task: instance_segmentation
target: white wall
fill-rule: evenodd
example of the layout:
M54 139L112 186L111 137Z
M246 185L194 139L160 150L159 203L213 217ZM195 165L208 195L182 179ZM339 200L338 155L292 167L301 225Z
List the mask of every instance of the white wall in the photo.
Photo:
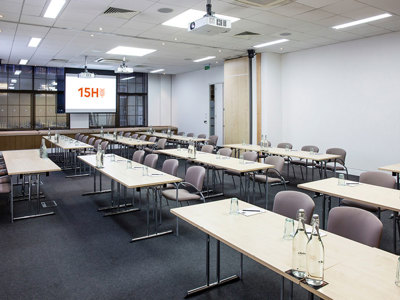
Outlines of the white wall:
M261 88L262 110L262 134L266 134L269 141L275 146L279 143L284 141L282 135L282 116L281 93L281 55L272 53L263 53L261 59L261 72L262 84ZM253 104L256 103L256 99L253 99Z
M73 129L80 129L89 128L89 114L70 114L70 128Z
M209 134L208 114L209 112L209 85L212 84L224 82L224 75L223 66L219 67L213 68L209 70L203 70L175 75L172 78L172 125L177 126L179 131L183 131L186 133L193 132L197 135L201 133ZM206 119L207 124L203 123Z
M171 105L172 77L169 75L153 74L149 74L148 81L148 126L163 126L172 125L172 119L171 121L172 114Z
M282 140L291 142L298 148L306 144L316 144L323 151L330 147L342 147L348 152L347 164L355 174L360 170L375 170L380 166L399 162L400 144L400 124L399 120L400 106L400 32L384 35L286 54L282 56Z

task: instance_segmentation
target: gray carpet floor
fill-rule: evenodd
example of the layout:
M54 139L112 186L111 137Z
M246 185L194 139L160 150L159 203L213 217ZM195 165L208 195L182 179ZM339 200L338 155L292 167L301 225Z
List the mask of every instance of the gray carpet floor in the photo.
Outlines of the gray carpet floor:
M17 221L12 225L9 221L9 210L6 198L0 198L0 299L183 299L187 290L203 285L205 281L205 234L184 222L180 222L180 236L168 235L135 243L129 243L131 238L146 234L146 213L144 208L138 212L110 217L103 217L102 213L97 211L99 207L109 205L110 194L93 195L84 197L80 194L93 189L93 177L65 179L66 172L59 172L43 178L43 191L47 199L57 201L56 215L40 218ZM278 275L245 256L243 280L207 292L192 299L279 299L281 279ZM239 273L240 257L238 253L223 244L221 250L221 276L228 276ZM382 217L384 229L381 245L382 249L392 251L392 222L389 218L391 212L383 212ZM175 219L169 212L169 208L164 201L162 230L174 228ZM214 201L239 194L239 190L234 188L231 177L226 176L225 197L207 200ZM31 208L27 201L16 203L15 212L16 216L28 213ZM215 240L211 242L211 279L215 280ZM307 299L307 293L299 287L294 288L295 299ZM284 189L282 185L270 188L270 208L277 192ZM300 175L297 169L297 180L291 175L288 189L296 190ZM264 195L261 196L257 187L255 195L257 205L264 206ZM316 213L321 214L322 208L321 201L316 199ZM181 162L179 176L184 177L184 169ZM108 179L103 178L106 188L110 183ZM332 202L334 206L338 204L337 199Z

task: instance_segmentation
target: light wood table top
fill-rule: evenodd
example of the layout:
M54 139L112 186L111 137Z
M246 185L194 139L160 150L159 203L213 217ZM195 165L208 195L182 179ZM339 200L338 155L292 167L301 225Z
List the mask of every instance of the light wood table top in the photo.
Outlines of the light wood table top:
M61 171L61 168L59 167L53 162L49 158L44 159L40 158L39 149L35 149L31 150L2 151L6 165L8 174L11 175L30 174L34 174L50 172Z
M92 136L106 140L116 143L119 143L125 145L134 147L139 146L147 146L156 144L154 142L144 141L137 139L133 139L126 137L122 136L118 136L118 137L116 140L113 135L114 134L104 134L102 137L101 134L91 134Z
M166 138L170 140L174 140L186 142L192 141L197 142L204 142L209 140L205 138L203 138L189 137L177 135L173 135L169 136L168 134L156 132L152 133L148 132L140 132L137 134L142 134L144 135L157 137L162 138Z
M395 211L400 211L400 190L387 188L363 183L352 185L339 185L337 177L320 180L297 185L299 188L323 194L340 198L345 198L357 202ZM347 181L345 183L350 183L354 181Z
M55 139L55 136L51 136L50 139L48 136L44 136L43 138L56 146L65 150L74 150L85 149L89 149L93 148L93 146L74 139L70 138L64 135L62 140L61 135L58 144Z
M387 171L395 173L400 173L400 163L397 164L389 165L388 166L380 167L379 170Z
M292 240L283 240L285 217L267 210L266 212L247 217L242 215L229 215L230 203L229 199L202 204L194 205L171 209L171 213L184 220L195 227L224 243L239 252L247 256L277 273L294 282L299 284L300 281L285 273L286 271L291 269L292 247ZM373 248L339 236L328 232L327 235L322 237L325 249L325 272L346 261L351 260L356 257L372 257L379 249ZM253 209L258 207L243 201L239 201L239 209ZM331 287L334 288L337 279L340 282L341 278L332 278L330 282ZM346 283L348 288L352 287L351 281L347 279ZM390 283L394 283L394 272L391 272L392 277ZM295 229L298 223L295 220ZM336 299L346 299L342 297ZM326 281L329 281L327 276Z
M310 291L319 297L325 299L380 299L391 300L400 299L400 287L395 285L395 278L398 256L373 247L371 251L361 251L355 256L349 257L340 263L325 271L325 281L330 283L316 291L307 285L301 282L302 287Z
M194 162L203 164L227 170L231 170L245 173L246 172L251 172L268 169L274 168L274 166L267 164L247 161L243 164L240 159L235 158L231 157L226 157L222 156L218 159L216 154L207 153L198 151L195 159L189 157L187 149L168 149L166 150L157 150L157 152L163 154L185 159L190 160Z
M96 155L90 155L78 156L78 158L103 174L109 177L128 188L132 188L154 186L172 183L177 183L182 181L182 179L168 174L155 169L149 168L148 169L149 176L143 176L143 165L132 161L132 168L127 170L127 159L119 156L115 154L115 161L111 161L111 153L104 156L104 168L100 169L96 167Z
M224 147L235 149L250 151L269 153L270 154L288 157L292 157L311 160L314 161L323 161L334 160L341 157L340 155L329 154L321 153L316 153L310 154L310 152L297 150L287 150L283 148L269 147L262 147L258 145L248 144L249 145L235 144L224 145Z

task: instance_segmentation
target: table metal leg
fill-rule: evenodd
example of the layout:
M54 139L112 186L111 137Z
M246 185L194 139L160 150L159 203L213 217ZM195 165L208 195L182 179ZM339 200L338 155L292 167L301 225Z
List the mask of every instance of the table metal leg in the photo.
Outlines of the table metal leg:
M96 176L97 172L96 168L93 168L93 177L94 181L93 186L93 192L87 192L82 194L82 196L87 196L91 195L107 193L111 192L111 189L103 190L102 189L102 177L100 172L100 189L99 191L95 190L97 189L96 184Z

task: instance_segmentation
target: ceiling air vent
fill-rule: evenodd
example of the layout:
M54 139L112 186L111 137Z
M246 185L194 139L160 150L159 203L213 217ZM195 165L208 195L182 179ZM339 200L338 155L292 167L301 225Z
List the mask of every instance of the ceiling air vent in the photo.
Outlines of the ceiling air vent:
M122 59L112 58L99 58L94 61L98 63L113 64L120 64L124 61Z
M294 2L294 0L235 0L237 1L248 5L260 7L270 7L283 5L288 4L292 2Z
M110 7L102 14L118 18L127 19L129 20L138 14L139 14L139 11L136 11L119 8L114 7Z
M233 35L238 37L245 36L258 36L261 34L257 33L256 33L248 31L246 31Z

